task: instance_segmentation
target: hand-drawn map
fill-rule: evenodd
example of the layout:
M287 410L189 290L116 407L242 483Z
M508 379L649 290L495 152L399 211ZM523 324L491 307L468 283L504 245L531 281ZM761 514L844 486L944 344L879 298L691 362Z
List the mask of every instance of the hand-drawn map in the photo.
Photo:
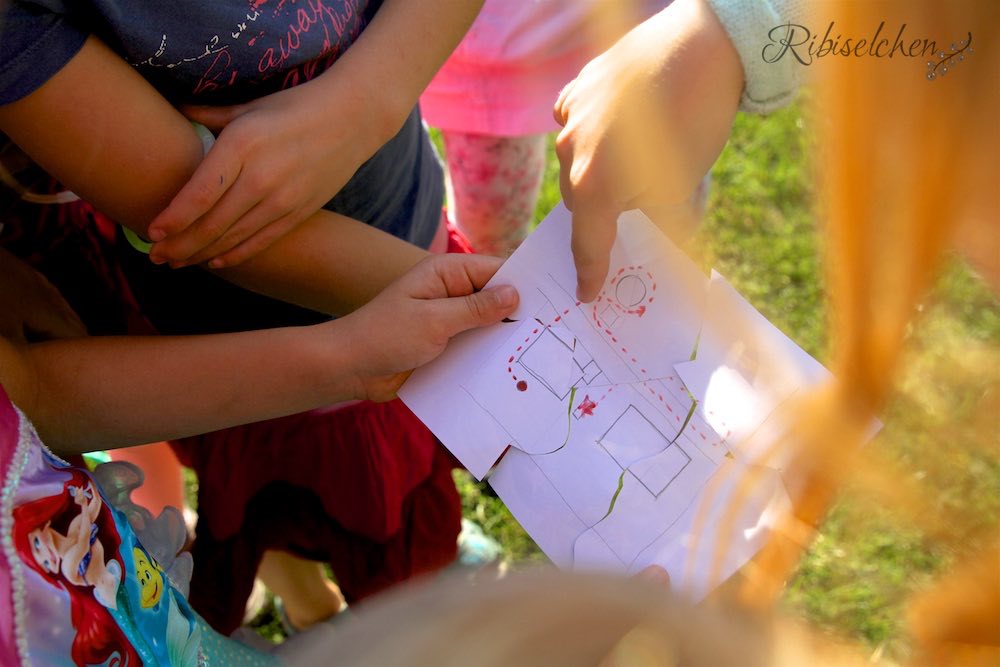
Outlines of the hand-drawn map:
M710 478L717 477L709 521L719 513L749 463L738 447L787 398L824 378L826 371L763 318L716 273L709 279L638 211L621 216L608 279L598 297L589 304L575 300L576 274L570 252L570 214L560 205L501 268L490 284L511 284L518 288L522 302L510 321L458 336L438 360L414 373L399 393L403 400L478 479L485 477L550 559L561 567L635 572L654 562L667 568L676 586L699 598L707 592L712 542L691 540L692 523ZM728 540L722 575L733 572L760 547L774 509L788 501L777 470L767 470L739 515L739 533Z

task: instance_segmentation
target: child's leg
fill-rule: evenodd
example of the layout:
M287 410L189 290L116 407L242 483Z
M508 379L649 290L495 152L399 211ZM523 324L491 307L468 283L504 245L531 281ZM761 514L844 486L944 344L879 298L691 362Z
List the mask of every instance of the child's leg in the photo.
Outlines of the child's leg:
M273 593L282 599L288 621L295 630L304 630L310 626L328 619L340 612L345 603L344 599L337 585L326 577L322 564L300 558L284 551L266 551L258 570L258 576Z
M469 239L476 252L504 256L513 251L525 237L535 209L545 165L546 136L500 137L444 131L443 136L449 176L449 215L462 233Z
M129 462L139 467L145 475L145 482L130 495L133 502L147 509L156 517L167 506L172 506L183 512L185 508L184 484L182 468L168 444L164 442L115 450L108 452L112 460Z

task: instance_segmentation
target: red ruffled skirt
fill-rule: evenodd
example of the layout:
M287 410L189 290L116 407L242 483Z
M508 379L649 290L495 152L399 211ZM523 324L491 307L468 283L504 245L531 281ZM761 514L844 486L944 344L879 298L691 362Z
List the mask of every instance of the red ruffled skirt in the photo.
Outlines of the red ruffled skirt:
M199 479L199 521L193 551L195 567L190 596L191 604L219 631L227 634L239 626L264 550L284 550L309 559L328 562L347 601L353 602L414 576L439 569L454 560L461 518L460 502L450 473L455 461L402 403L397 400L382 404L364 402L337 409L315 411L229 429L172 443L179 460L196 471Z

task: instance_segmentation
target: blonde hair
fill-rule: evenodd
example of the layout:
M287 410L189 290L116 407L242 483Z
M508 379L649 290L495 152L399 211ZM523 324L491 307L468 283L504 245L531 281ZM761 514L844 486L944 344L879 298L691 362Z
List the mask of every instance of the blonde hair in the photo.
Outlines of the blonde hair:
M671 596L667 589L635 579L546 571L521 572L504 580L471 585L463 578L429 581L396 591L361 606L357 617L314 630L282 647L279 656L295 664L329 664L330 646L336 645L336 664L342 667L396 667L404 665L427 667L599 667L675 667L681 665L803 667L822 655L829 665L865 665L862 655L815 637L801 626L767 616L751 615L735 609L695 608Z
M932 64L841 60L822 69L815 99L823 132L818 167L822 188L819 210L826 226L827 279L834 346L834 383L808 399L790 436L771 446L772 454L792 448L799 472L807 481L792 516L759 555L737 594L742 603L769 609L797 563L812 528L821 519L835 492L850 484L863 488L873 500L894 511L899 520L922 526L929 538L961 549L966 559L941 575L933 587L910 602L910 631L918 650L914 661L929 664L995 664L1000 657L1000 562L995 524L971 541L956 526L970 526L978 518L946 511L908 471L873 447L861 448L872 418L882 412L895 388L905 344L921 303L950 250L957 247L974 261L995 290L1000 284L996 181L1000 141L996 120L1000 117L1000 3L990 2L837 3L837 31L860 34L883 20L889 25L907 24L913 32L953 37L957 49L971 30L975 50L947 75L926 79ZM984 421L975 446L997 463L995 414ZM985 351L978 371L995 393L998 376L996 348ZM954 46L946 39L935 51L932 62L948 59ZM997 407L988 389L978 410L982 416ZM950 536L963 534L967 544L956 545Z

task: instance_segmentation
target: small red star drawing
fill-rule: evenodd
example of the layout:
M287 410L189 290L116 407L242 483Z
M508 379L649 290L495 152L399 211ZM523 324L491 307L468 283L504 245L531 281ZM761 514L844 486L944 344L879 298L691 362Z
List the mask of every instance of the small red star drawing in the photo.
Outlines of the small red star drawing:
M577 409L581 412L581 416L593 416L593 410L597 407L597 403L589 399L589 395L585 395L584 399L580 404Z

